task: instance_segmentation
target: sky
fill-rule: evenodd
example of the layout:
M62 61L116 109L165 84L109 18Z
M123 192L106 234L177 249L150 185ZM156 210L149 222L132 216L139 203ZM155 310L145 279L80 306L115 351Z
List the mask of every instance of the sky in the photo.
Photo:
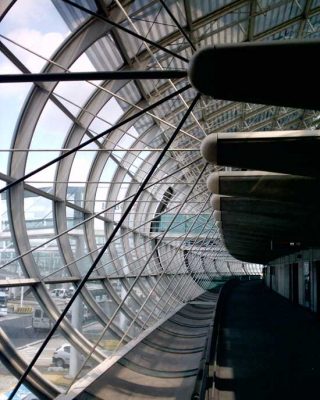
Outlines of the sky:
M46 0L19 0L9 11L3 20L0 26L0 34L30 49L36 49L36 52L45 57L49 57L70 33L67 26L60 17L50 1ZM2 149L10 147L11 140L16 121L26 96L31 86L31 84L2 84L0 94L0 148ZM45 64L44 60L20 48L1 37L1 41L33 72L39 72ZM0 54L0 73L15 73L19 72L9 60L4 55ZM4 153L0 153L0 172L5 170L7 158Z
M5 39L8 38L48 59L70 34L69 29L52 4L50 0L18 0L16 4L10 9L0 25L0 39L31 72L40 72L46 63L43 59L21 48ZM71 121L50 99L46 105L37 124L30 147L34 149L49 148L55 149L62 147L66 134L71 126ZM9 149L16 123L25 100L32 85L28 83L22 84L1 84L0 97L0 149ZM55 92L80 106L84 105L86 100L95 88L86 82L64 82L57 85ZM85 180L95 153L96 152L82 152L77 154L71 171L70 180L81 181ZM120 117L123 111L115 99L111 99L102 109L98 115L112 124ZM29 153L26 171L32 170L45 162L57 156L58 152L42 153ZM93 65L84 53L70 69L73 71L94 70ZM0 73L6 74L13 73L19 73L19 70L0 52ZM50 167L31 178L32 181L51 181L54 177L55 167ZM111 126L100 120L95 119L91 127L96 132L100 132ZM0 152L0 172L6 172L8 153ZM102 180L110 180L116 167L108 168L103 172ZM121 141L122 146L127 147L132 143L133 139L127 136L126 140ZM68 109L75 115L79 112L79 108L68 105ZM131 134L137 136L135 129L131 128ZM93 145L89 147L94 150L97 146ZM117 156L123 156L119 152ZM140 163L138 158L136 164ZM0 204L0 215L2 214Z

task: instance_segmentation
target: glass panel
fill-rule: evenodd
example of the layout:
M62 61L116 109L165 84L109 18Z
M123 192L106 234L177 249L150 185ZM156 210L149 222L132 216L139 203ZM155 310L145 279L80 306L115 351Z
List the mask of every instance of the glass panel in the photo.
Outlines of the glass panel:
M12 391L12 390L18 382L17 378L6 368L5 364L0 361L0 399L7 399ZM24 385L18 390L17 396L19 396L19 400L23 395L27 395L31 393ZM18 398L15 395L15 399Z
M0 119L1 123L0 146L0 150L8 150L10 147L14 130L21 108L31 86L29 83L6 84L1 82L0 99ZM19 71L0 51L0 73L3 74L18 73ZM0 172L7 173L7 163L9 156L9 152L0 151Z
M40 370L49 381L58 386L62 393L64 393L71 383L74 377L79 373L78 379L81 377L97 365L98 361L93 357L89 357L89 359L84 370L80 372L81 367L85 361L87 356L86 352L81 350L67 340L59 333L54 335L50 340L46 347L43 351L42 355L35 364L35 367Z
M48 100L35 129L31 143L30 149L35 150L28 153L26 172L32 171L33 170L58 156L61 153L58 151L45 151L51 149L58 150L62 148L65 137L71 125L71 120L50 100ZM45 191L49 191L52 186L56 165L56 164L36 174L27 181L35 186L44 188ZM56 121L53 125L52 121Z
M81 275L85 274L91 266L93 262L93 258L88 252L88 250L84 230L84 224L77 226L76 225L84 219L84 215L80 212L67 207L67 215L68 227L70 228L75 225L75 228L68 231L68 237L73 255L76 262L77 268ZM72 260L70 264L74 264ZM95 274L95 272L92 273Z
M21 268L17 259L17 254L14 246L9 218L7 211L7 197L6 192L2 192L0 196L0 279L17 278L24 277L25 275ZM5 185L4 181L0 181L0 188L4 187Z
M26 1L17 1L4 18L1 23L0 33L28 49L33 51L45 58L49 58L63 41L69 33L69 30L52 3L45 0L30 0ZM45 59L39 57L9 42L5 41L6 45L29 70L33 72L40 72L46 62Z
M60 269L63 263L57 241L56 239L52 240L51 238L55 235L54 228L53 214L52 209L53 205L51 200L27 191L25 192L24 207L26 224L30 246L34 250L32 254L42 276L46 276L52 274L59 269Z
M86 145L86 150L94 149L91 151L78 151L75 156L73 162L69 177L68 192L67 196L68 200L73 202L77 205L82 207L84 206L83 199L85 188L84 186L89 175L91 166L97 153L95 150L97 149L97 145L93 143L87 147ZM82 142L87 139L85 138Z
M67 4L61 3L61 0L52 0L52 2L63 19L68 26L70 30L74 31L83 23L91 16L86 12L78 9L71 5ZM96 12L97 8L96 4L94 0L79 0L78 3L91 11Z
M80 114L80 112L85 110L84 107L86 102L89 98L97 89L97 85L99 85L101 81L90 82L88 81L70 81L68 82L61 82L57 84L54 90L54 94L57 99L76 117ZM96 71L86 54L82 54L76 61L69 69L71 72L92 71Z
M108 32L107 34L94 43L92 46L87 49L86 53L88 57L94 66L96 70L100 71L113 70L117 70L123 64L123 60L117 47L111 35Z
M89 127L93 132L101 133L109 128L119 120L123 113L123 109L119 106L119 101L112 97L101 109ZM103 143L104 138L98 140Z

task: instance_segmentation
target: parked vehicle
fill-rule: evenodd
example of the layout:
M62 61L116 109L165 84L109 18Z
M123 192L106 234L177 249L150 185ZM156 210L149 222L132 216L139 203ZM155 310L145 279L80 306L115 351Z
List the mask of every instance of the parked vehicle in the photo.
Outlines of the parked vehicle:
M53 354L52 360L52 364L55 366L65 368L69 367L70 363L70 356L71 348L70 344L66 343L56 349ZM81 363L85 360L84 354L80 354ZM92 366L90 362L86 365L89 367Z
M70 362L70 356L71 346L68 344L63 344L63 345L57 348L53 354L52 361L53 365L58 366L56 367L61 367L65 368L69 366Z
M53 321L50 318L48 314L39 307L38 307L33 310L32 317L32 327L36 330L47 330L51 329L53 325ZM67 314L67 318L71 321L71 313L70 310ZM62 312L62 309L59 310Z
M64 343L64 344L58 347L54 352L52 356L52 364L57 367L68 368L70 364L70 357L71 347L69 343ZM80 358L81 362L85 362L85 357L84 355L80 353ZM91 369L92 365L91 361L87 361L86 366L87 367Z
M54 297L65 298L70 297L68 293L68 290L63 288L56 288L51 291L51 295Z
M70 286L67 291L67 297L70 297L71 298L75 291L74 287Z
M6 293L2 291L0 291L0 316L6 316L8 312L7 305L7 301L8 297Z
M32 327L37 330L50 330L53 325L53 323L46 312L45 312L40 308L36 308L33 310L32 319Z

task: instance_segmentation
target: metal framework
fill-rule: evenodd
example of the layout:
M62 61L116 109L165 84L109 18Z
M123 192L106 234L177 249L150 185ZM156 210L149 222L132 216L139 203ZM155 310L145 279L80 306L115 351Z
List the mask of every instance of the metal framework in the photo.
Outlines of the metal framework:
M22 303L46 313L53 327L27 357L17 340L18 332L8 338L5 332L6 326L0 318L0 345L6 372L1 372L7 379L11 400L24 383L42 398L54 398L59 393L67 393L79 377L89 376L91 369L143 336L144 332L170 317L186 303L194 299L219 282L230 277L259 274L262 266L238 261L228 254L215 223L205 180L212 170L198 154L202 138L213 132L234 132L318 129L320 116L316 111L217 100L199 95L187 81L186 67L195 50L209 45L228 43L319 38L320 2L315 0L223 1L83 0L75 2L64 0L30 1L30 13L19 19L19 13L27 10L25 0L7 0L0 3L0 25L1 113L0 182L1 203L0 236L0 288L11 296L9 304L17 310ZM71 345L70 379L62 383L52 381L44 367L47 354L63 343ZM71 298L62 300L52 297L53 288L72 289ZM34 37L49 41L50 49L43 50ZM79 322L69 315L73 313L90 315ZM39 13L48 8L42 20ZM63 82L76 77L78 82Z

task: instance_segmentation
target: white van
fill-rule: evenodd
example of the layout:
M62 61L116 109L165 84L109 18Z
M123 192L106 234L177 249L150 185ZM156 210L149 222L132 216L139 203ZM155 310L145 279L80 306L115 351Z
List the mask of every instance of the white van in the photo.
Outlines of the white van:
M49 317L46 312L45 312L40 308L36 308L33 310L32 319L32 326L35 330L39 330L43 329L48 330L52 328L53 324L53 323Z
M32 319L32 327L36 330L49 330L51 329L53 325L53 321L49 318L48 314L39 307L38 307L33 310ZM71 320L71 312L70 309L66 315L67 319ZM64 311L60 308L60 312Z
M7 316L8 311L7 306L7 301L8 297L6 293L4 291L0 291L0 316Z

